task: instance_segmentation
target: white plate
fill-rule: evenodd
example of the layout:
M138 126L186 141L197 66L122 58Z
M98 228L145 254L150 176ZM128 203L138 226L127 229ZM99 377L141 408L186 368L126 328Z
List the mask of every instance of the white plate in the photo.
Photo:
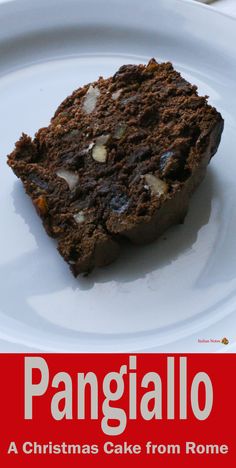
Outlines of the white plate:
M40 350L45 351L112 351L137 351L192 352L233 350L236 339L236 185L235 181L236 163L235 157L236 139L235 121L236 113L236 96L235 92L236 64L235 58L236 22L201 5L177 0L108 0L34 0L20 0L0 4L0 149L1 153L0 184L1 195L0 266L0 328L1 350L6 351ZM32 135L40 127L46 125L60 101L77 87L95 79L100 75L109 76L122 64L146 62L153 55L160 61L171 60L186 78L199 86L200 93L209 95L211 103L217 106L225 118L225 131L220 149L210 166L206 179L192 199L190 210L185 223L170 230L157 243L141 248L131 247L124 251L116 263L85 278L75 280L58 254L53 241L46 235L28 197L24 193L22 186L7 166L5 157L11 150L22 131ZM220 339L224 336L228 337L231 346L225 347L218 343L199 344L198 339Z

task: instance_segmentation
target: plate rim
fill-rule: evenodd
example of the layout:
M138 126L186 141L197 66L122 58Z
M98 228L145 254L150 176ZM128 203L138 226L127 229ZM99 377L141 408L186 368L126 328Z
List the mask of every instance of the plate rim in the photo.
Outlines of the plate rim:
M190 5L194 8L199 9L203 9L206 11L210 12L219 16L222 16L231 20L234 22L236 21L236 16L230 14L230 13L219 10L214 7L214 4L207 4L193 0L174 0L177 2ZM11 6L15 3L18 8L23 6L27 2L30 9L33 10L35 9L37 4L40 5L42 4L42 0L34 0L34 2L29 2L29 0L4 0L0 2L0 8L5 7ZM61 0L59 1L68 4L68 0ZM117 2L120 0L109 0L109 3L113 2ZM165 0L165 3L171 3L173 0ZM77 0L77 4L81 2L81 0ZM99 4L100 0L97 0L96 4ZM155 4L155 0L151 0L154 4ZM88 4L90 0L87 0ZM137 0L141 2L143 0ZM128 1L130 0L125 0Z
M218 15L225 17L231 20L236 21L236 18L224 12L216 10L213 6L206 5L201 3L195 2L191 0L177 0L178 2L185 3L189 5L192 5L192 8L198 8L202 9L202 8L217 14ZM17 2L19 9L19 6L25 4L24 0L13 0L13 2L9 2L9 5L13 5L12 4ZM36 1L31 3L31 7L32 11L34 10L36 5L42 3L38 0ZM2 2L4 3L0 3L0 9L2 5L7 5L7 3ZM62 1L60 2L67 3L67 1L65 0L59 0ZM116 0L110 0L116 2L118 1ZM171 3L171 0L167 1ZM79 4L80 0L78 0ZM98 4L99 4L99 0L98 0ZM88 4L89 2L89 0L88 0ZM165 352L168 353L168 351ZM49 351L44 351L47 352Z
M219 10L214 7L214 4L207 4L203 3L193 0L176 0L183 3L192 4L192 6L199 8L202 8L218 15L223 16L232 20L235 22L236 20L236 16L230 15L230 13ZM166 0L168 1L170 0Z

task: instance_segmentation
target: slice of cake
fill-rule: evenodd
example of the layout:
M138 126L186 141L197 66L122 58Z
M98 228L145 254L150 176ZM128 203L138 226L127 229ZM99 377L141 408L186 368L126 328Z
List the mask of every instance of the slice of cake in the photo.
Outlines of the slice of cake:
M172 224L182 222L186 214L190 197L205 175L207 164L218 148L223 128L223 119L217 111L207 103L207 98L198 96L196 86L192 86L175 71L170 63L158 63L153 59L146 65L124 65L109 79L102 78L75 91L59 107L47 128L40 129L33 140L24 134L16 144L15 150L9 155L8 163L23 183L27 193L31 198L48 234L57 240L59 252L69 264L74 275L89 271L96 266L101 266L111 263L119 254L119 239L125 237L136 243L146 243L155 239Z

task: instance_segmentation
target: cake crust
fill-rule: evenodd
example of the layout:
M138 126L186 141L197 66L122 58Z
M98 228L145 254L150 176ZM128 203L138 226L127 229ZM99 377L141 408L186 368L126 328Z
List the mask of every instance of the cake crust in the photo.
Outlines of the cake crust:
M40 129L33 139L23 133L14 150L8 157L8 163L16 175L20 178L40 217L48 234L57 240L59 252L68 263L74 275L88 272L95 267L109 264L119 255L120 239L125 237L138 244L152 242L171 225L183 221L187 211L190 197L204 177L208 163L217 150L223 129L223 119L216 109L207 104L207 97L198 97L197 88L186 81L173 67L171 63L158 63L153 59L146 65L123 65L113 77L106 79L102 78L75 91L58 108L48 127Z

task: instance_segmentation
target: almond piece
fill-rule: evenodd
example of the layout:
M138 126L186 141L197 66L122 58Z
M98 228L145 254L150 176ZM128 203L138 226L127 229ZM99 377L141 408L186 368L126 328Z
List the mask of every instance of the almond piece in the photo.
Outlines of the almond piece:
M116 91L112 94L112 98L113 100L117 100L120 96L123 90L121 89L120 89Z
M84 110L86 114L88 114L92 113L96 106L98 97L100 96L100 91L98 87L94 87L91 85L90 85L86 94L84 98L83 105L83 110Z
M168 192L168 186L165 181L161 180L160 178L155 176L152 174L147 174L143 176L145 180L146 183L150 189L153 194L157 194L160 195L164 194Z
M70 190L73 190L74 188L78 183L79 179L78 174L72 171L67 170L62 168L63 169L60 169L56 172L57 176L63 179L67 182L68 185Z
M74 215L73 216L77 224L80 224L84 222L85 220L85 216L83 211L80 211Z
M92 156L94 160L100 163L105 163L107 158L107 150L105 144L106 144L108 140L110 135L102 135L98 137L97 137L95 145L93 147L92 152Z

